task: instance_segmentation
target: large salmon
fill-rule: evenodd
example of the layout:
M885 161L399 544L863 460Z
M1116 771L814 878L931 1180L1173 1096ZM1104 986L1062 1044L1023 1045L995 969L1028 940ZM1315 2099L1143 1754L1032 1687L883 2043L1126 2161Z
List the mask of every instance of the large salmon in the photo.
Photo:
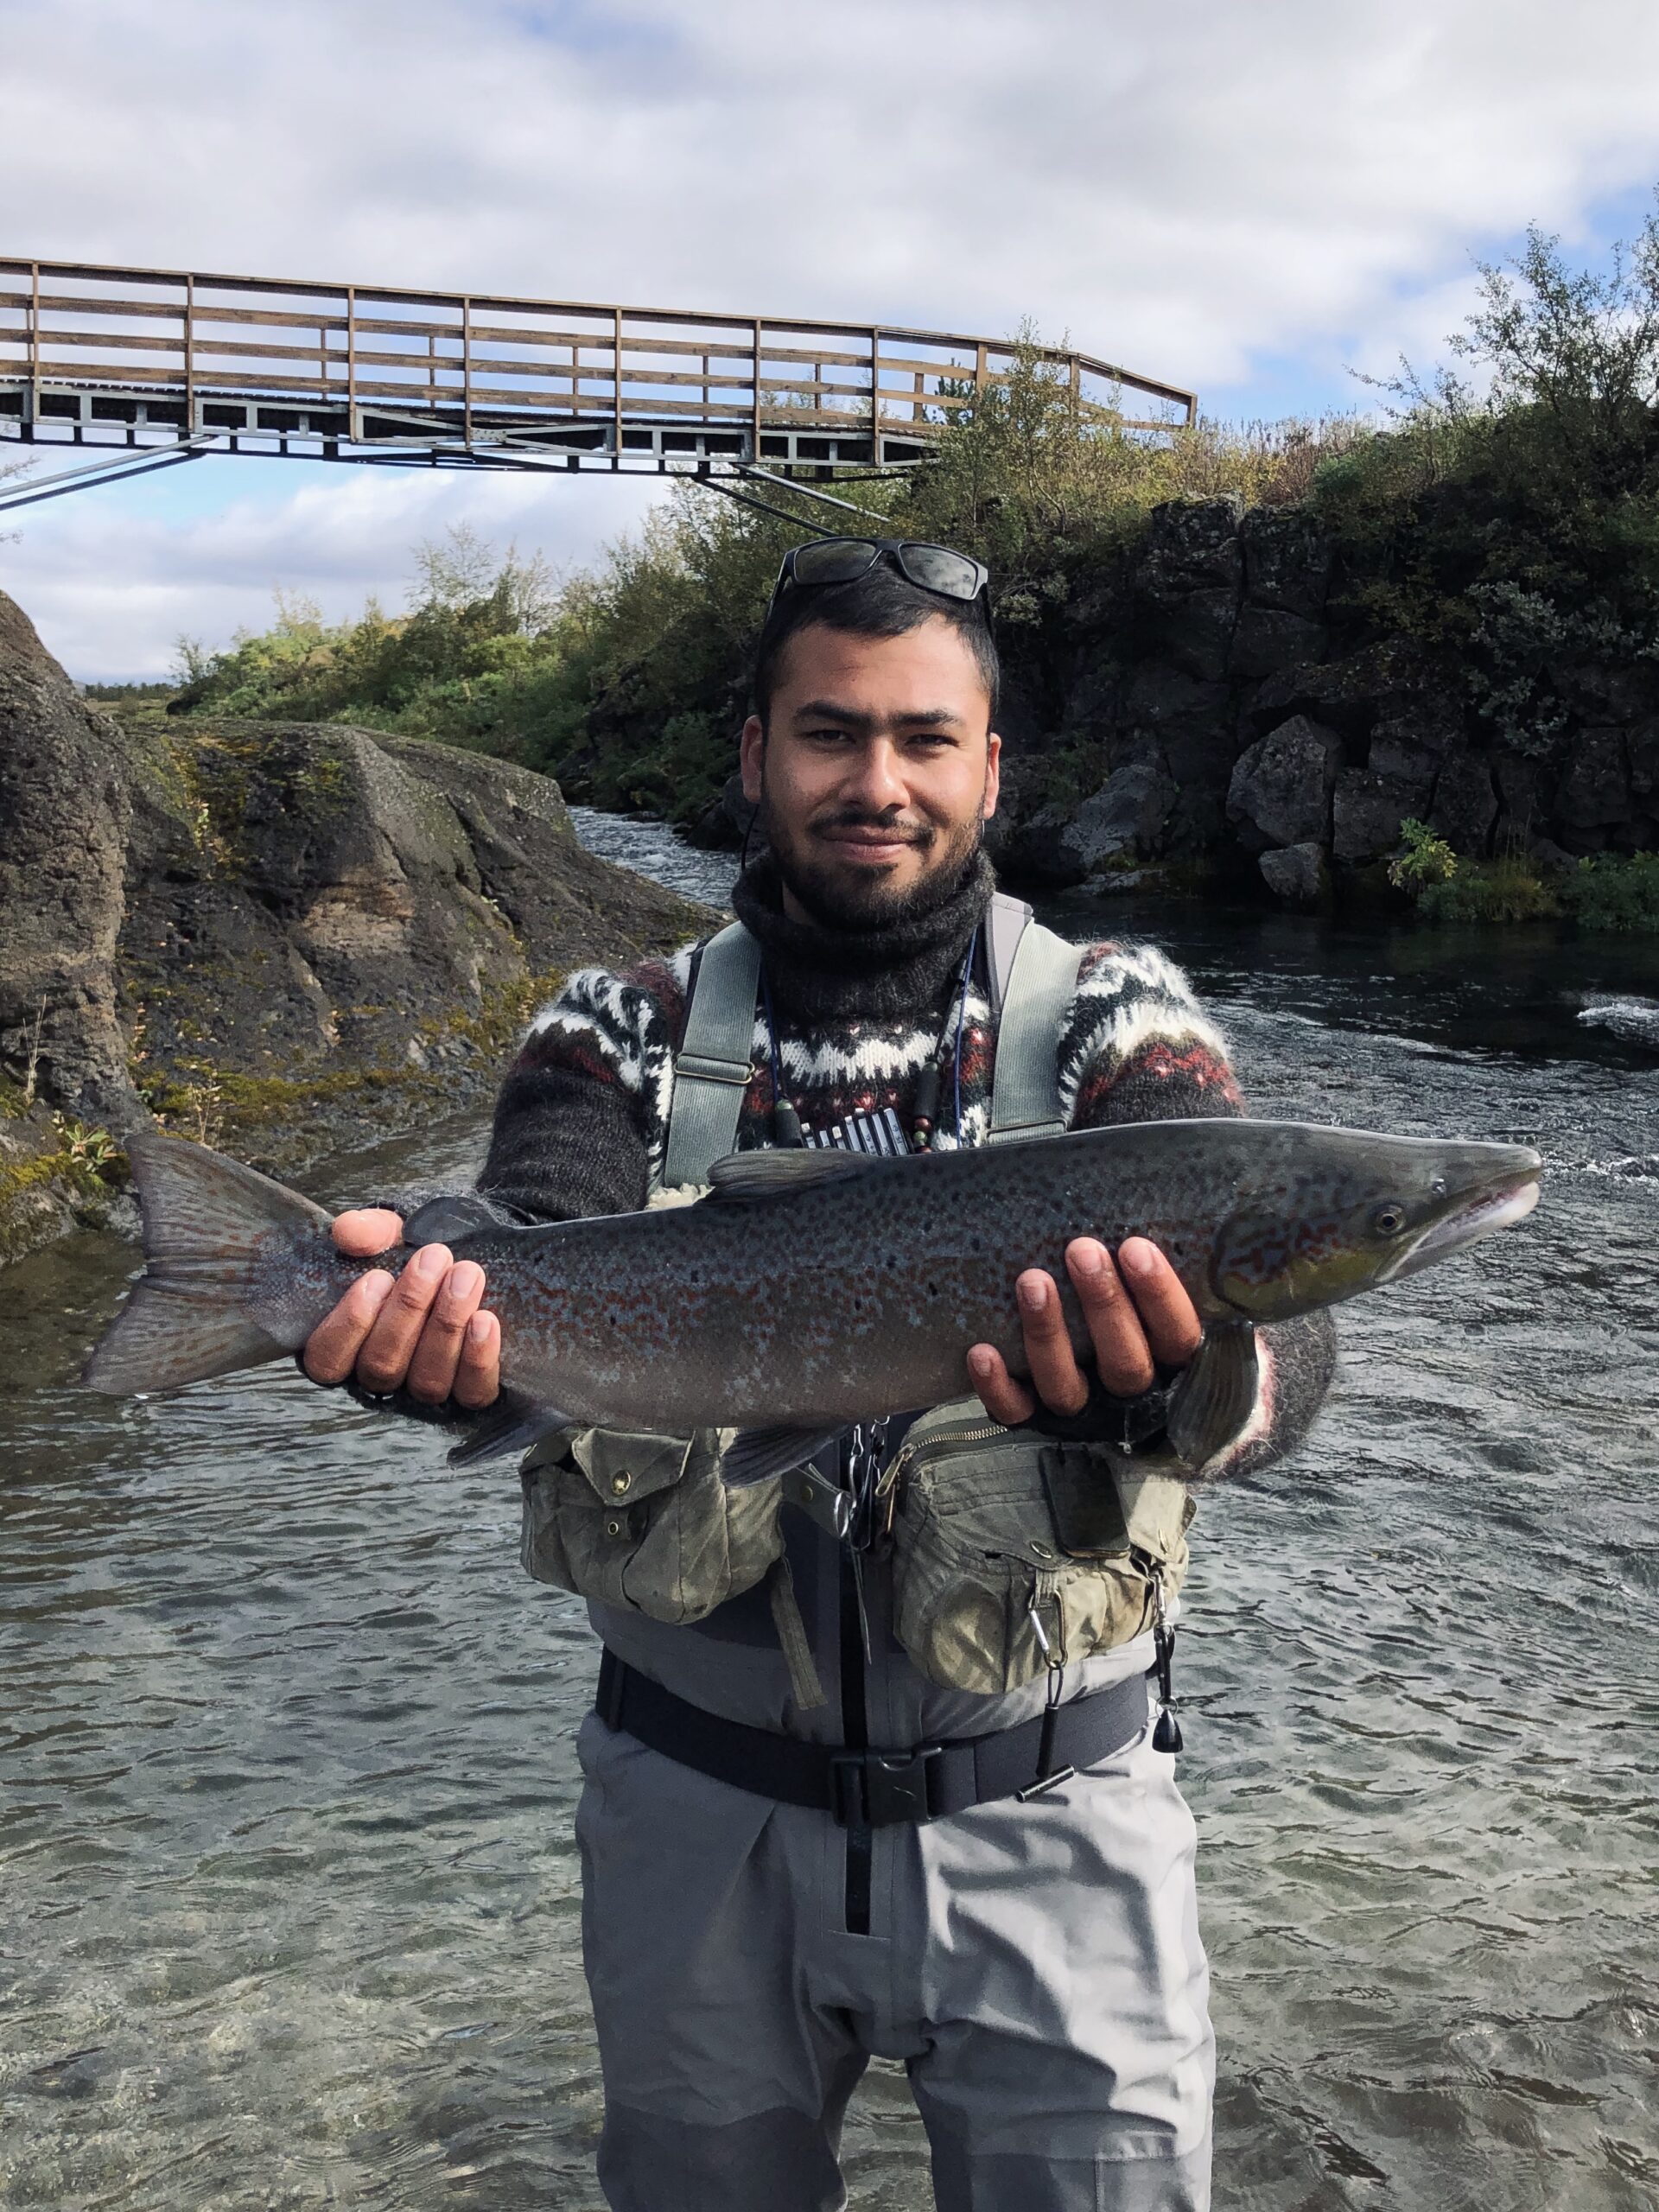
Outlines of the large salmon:
M1060 1286L1075 1345L1089 1341L1062 1261L1071 1237L1147 1236L1165 1249L1206 1323L1205 1344L1179 1389L1170 1439L1195 1468L1236 1432L1255 1389L1253 1323L1294 1317L1394 1280L1527 1215L1538 1196L1539 1154L1517 1144L1410 1139L1319 1126L1219 1118L1147 1122L1033 1142L894 1160L819 1150L752 1151L715 1164L711 1198L693 1206L459 1236L453 1251L481 1265L502 1330L503 1398L454 1456L480 1459L568 1423L677 1433L707 1425L743 1430L726 1463L740 1481L796 1465L849 1421L927 1408L965 1393L965 1351L983 1340L1026 1372L1014 1281L1025 1267L1046 1267ZM337 1251L324 1211L298 1194L197 1144L149 1133L128 1146L143 1217L145 1271L92 1357L84 1380L112 1395L162 1390L293 1354L356 1275L372 1265L397 1269L408 1251L355 1262Z

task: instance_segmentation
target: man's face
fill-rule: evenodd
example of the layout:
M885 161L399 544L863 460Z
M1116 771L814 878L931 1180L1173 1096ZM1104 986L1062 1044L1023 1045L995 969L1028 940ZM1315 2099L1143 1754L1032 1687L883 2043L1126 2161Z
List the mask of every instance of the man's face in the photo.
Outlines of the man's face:
M812 624L794 635L785 650L772 696L768 732L752 716L743 729L741 759L745 797L760 804L762 823L782 874L786 910L836 926L867 928L899 915L929 888L956 880L997 803L1000 738L989 730L987 689L968 644L950 622L938 617L895 639L867 638Z

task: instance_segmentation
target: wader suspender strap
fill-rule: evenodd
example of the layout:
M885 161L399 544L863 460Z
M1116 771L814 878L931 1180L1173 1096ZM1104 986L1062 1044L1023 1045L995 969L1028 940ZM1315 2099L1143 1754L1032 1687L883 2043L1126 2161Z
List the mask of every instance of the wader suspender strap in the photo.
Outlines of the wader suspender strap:
M1000 891L993 894L985 915L983 927L989 1001L994 1018L1000 1018L1018 948L1033 918L1030 905Z
M1081 950L1029 918L1027 907L1003 992L993 1076L989 1143L1057 1136L1064 1133L1065 1122L1058 1088L1058 1056L1060 1027L1077 987ZM988 930L988 941L995 949L998 923L995 903Z
M734 922L707 942L700 961L681 1047L675 1058L673 1090L662 1178L664 1188L706 1182L712 1162L733 1151L742 1100L751 1077L755 1012L760 964L760 944L741 924Z
M1079 950L1033 920L1027 904L997 893L988 911L985 935L991 1003L999 1020L988 1141L1005 1141L1060 1135L1065 1127L1058 1085L1058 1039L1060 1025L1076 987ZM709 940L702 955L675 1071L662 1182L668 1188L706 1181L710 1165L733 1150L742 1100L753 1071L753 1027L760 962L760 944L741 925L734 922Z

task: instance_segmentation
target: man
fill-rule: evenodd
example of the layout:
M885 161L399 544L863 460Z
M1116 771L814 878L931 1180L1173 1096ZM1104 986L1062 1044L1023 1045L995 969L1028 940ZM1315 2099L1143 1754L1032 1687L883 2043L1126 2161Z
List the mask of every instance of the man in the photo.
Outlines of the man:
M584 1943L607 2093L600 2179L617 2212L830 2212L844 2201L836 2154L846 2100L872 2053L904 2059L931 2140L936 2201L947 2212L1198 2212L1208 2203L1212 2044L1192 1884L1193 1827L1149 1722L1144 1677L1162 1662L1184 1553L1185 1476L1162 1438L1165 1398L1203 1335L1192 1300L1154 1245L1075 1238L1065 1263L1094 1358L1075 1356L1060 1286L1032 1268L1018 1278L1029 1380L983 1345L967 1350L964 1376L988 1415L853 1436L784 1485L736 1490L720 1479L721 1440L555 1438L526 1462L526 1564L588 1596L607 1650L600 1706L583 1727ZM1032 1056L1033 991L995 953L1007 921L981 847L998 795L997 670L980 565L947 550L842 539L798 549L785 563L760 645L741 768L770 848L734 891L741 929L619 976L581 975L536 1023L502 1090L479 1200L517 1220L553 1220L638 1208L663 1181L707 1179L686 1126L724 1101L737 1149L842 1131L855 1144L984 1142L1014 1079L1049 1093L1067 1127L1243 1110L1224 1047L1176 972L1151 948L1029 942L1060 982ZM309 1373L464 1414L495 1397L500 1344L481 1271L429 1243L401 1276L363 1276L307 1346ZM1323 1318L1262 1332L1255 1405L1205 1476L1264 1465L1306 1430L1330 1375L1332 1337ZM721 1091L705 1034L720 990L741 1018L734 1084ZM404 1226L397 1213L363 1211L335 1224L347 1250L383 1250Z

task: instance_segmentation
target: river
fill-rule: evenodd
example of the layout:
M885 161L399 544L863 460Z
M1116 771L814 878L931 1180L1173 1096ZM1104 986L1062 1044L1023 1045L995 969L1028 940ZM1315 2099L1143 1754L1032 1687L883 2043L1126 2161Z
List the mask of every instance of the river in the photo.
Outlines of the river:
M1543 1206L1522 1229L1346 1311L1343 1376L1314 1437L1290 1466L1204 1497L1179 1669L1221 2050L1217 2168L1220 2212L1634 2212L1659 2205L1659 1922L1654 1482L1659 1462L1659 1059L1579 1019L1586 1001L1656 994L1651 948L1487 933L1345 931L1315 921L1124 901L1054 909L1074 934L1154 934L1217 1004L1257 1112L1535 1141L1548 1160ZM129 1249L86 1236L0 1274L0 2199L7 2207L206 2212L362 2204L411 2212L599 2212L591 2169L601 2089L579 1961L572 1738L596 1664L580 1605L520 1577L512 1473L448 1470L437 1437L368 1414L276 1369L162 1401L109 1404L68 1385L133 1260ZM923 2140L900 2073L876 2066L853 2107L845 2158L857 2212L927 2204ZM333 1201L477 1162L481 1130L465 1122L329 1165L311 1186ZM582 817L593 846L718 899L732 868L646 826Z

